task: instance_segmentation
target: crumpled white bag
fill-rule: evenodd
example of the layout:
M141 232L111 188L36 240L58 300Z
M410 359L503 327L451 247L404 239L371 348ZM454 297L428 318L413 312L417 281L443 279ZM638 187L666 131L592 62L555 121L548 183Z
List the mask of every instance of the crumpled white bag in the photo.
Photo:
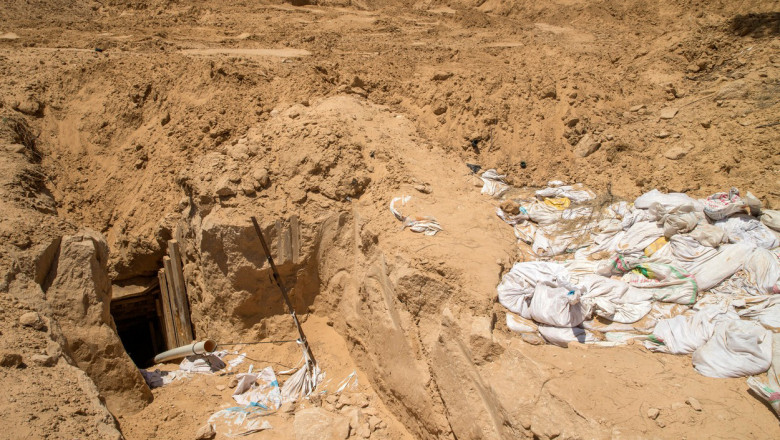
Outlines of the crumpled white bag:
M559 327L575 327L582 323L587 317L589 310L579 301L580 293L570 285L566 288L564 283L557 281L546 280L537 284L530 303L529 313L532 320L542 324Z
M764 372L770 367L772 359L772 333L757 323L737 319L716 323L714 334L708 342L693 353L692 360L695 369L704 376L720 378L741 377L759 374Z
M662 319L658 321L649 340L645 342L645 346L651 351L674 354L687 354L692 353L707 342L712 337L717 321L725 319L739 319L734 313L730 313L728 308L712 305L705 307L691 315L679 315L669 319Z
M497 287L499 302L509 310L527 319L531 319L529 311L530 302L538 283L545 281L553 282L557 279L568 279L569 275L564 266L558 263L535 261L533 262L523 262L515 263L508 273L504 274L500 283Z
M716 226L724 230L728 237L730 242L734 243L739 242L748 242L760 247L767 249L773 249L780 246L780 242L773 232L765 225L756 218L746 214L737 214L725 219L714 222Z
M715 248L719 247L720 244L728 242L728 238L725 232L722 228L702 222L697 225L688 235L704 246Z
M569 343L573 342L586 343L593 343L599 341L593 334L580 327L556 327L540 325L538 329L539 332L546 341L551 344L562 347L567 347Z
M671 193L665 194L656 189L653 189L634 200L634 207L641 209L649 209L653 204L657 203L663 208L665 212L669 212L678 207L685 205L691 205L696 212L701 212L704 208L701 202L683 193Z
M495 169L488 169L479 177L483 182L483 186L481 190L481 194L486 194L495 197L499 197L508 190L510 187L506 181L506 175L498 174Z

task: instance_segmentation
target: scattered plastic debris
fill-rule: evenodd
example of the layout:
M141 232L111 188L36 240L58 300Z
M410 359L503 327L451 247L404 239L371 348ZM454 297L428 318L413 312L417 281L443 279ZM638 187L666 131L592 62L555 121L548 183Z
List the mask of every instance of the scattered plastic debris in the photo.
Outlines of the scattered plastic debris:
M426 235L432 236L443 230L435 218L428 216L407 217L403 215L395 208L395 204L400 201L402 206L405 206L407 202L411 199L411 196L405 195L405 196L393 198L390 204L390 209L396 218L403 223L403 228L408 228L414 232L423 233Z

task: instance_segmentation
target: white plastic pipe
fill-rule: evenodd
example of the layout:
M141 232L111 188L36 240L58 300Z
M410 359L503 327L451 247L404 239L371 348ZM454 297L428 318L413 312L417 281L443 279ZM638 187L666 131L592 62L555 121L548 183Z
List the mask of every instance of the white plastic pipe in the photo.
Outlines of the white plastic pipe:
M217 343L212 340L206 340L199 342L195 342L191 344L172 349L159 354L154 357L154 363L160 363L169 360L183 357L195 354L201 354L213 352L217 348Z

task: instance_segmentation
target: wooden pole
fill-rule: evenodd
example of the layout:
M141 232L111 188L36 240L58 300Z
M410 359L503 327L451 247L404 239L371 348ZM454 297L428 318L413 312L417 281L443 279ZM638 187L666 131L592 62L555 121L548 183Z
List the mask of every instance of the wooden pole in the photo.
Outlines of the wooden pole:
M255 217L250 217L262 246L267 260L272 270L273 277L282 294L283 298L296 326L302 343L310 360L311 360L314 365L316 362L312 352L288 295L287 290L284 285L264 237Z

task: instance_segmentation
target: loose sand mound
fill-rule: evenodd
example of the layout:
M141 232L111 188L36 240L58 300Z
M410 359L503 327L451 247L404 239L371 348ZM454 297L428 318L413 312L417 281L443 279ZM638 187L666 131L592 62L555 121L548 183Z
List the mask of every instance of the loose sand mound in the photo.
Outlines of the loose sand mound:
M565 349L527 344L505 327L494 290L501 274L526 255L495 211L496 202L480 194L466 162L502 170L516 187L538 187L552 179L583 183L598 193L628 199L654 188L702 197L734 186L753 192L766 207L778 209L778 12L765 2L678 2L374 1L226 3L187 0L178 2L9 2L0 13L0 115L1 218L0 223L2 375L8 394L0 405L8 423L3 437L191 438L210 415L231 402L227 376L199 376L149 391L121 345L110 312L111 284L147 283L155 278L170 238L182 243L185 275L196 337L228 342L289 339L296 337L248 219L258 216L322 366L336 383L355 370L359 384L342 398L330 394L270 417L274 429L255 434L256 438L307 438L306 420L377 438L778 437L778 423L772 412L747 393L744 379L714 380L697 375L687 358L650 353L640 347ZM404 230L388 208L391 199L411 194L403 214L435 217L445 230L432 237ZM292 344L246 346L254 367L294 367L300 352ZM690 396L701 402L701 412L684 402Z

